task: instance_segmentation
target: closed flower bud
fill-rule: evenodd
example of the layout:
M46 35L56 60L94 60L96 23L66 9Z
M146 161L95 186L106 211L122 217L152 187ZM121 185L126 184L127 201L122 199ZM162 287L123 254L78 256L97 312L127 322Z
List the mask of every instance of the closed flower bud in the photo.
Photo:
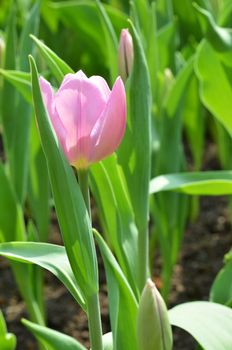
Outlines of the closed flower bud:
M128 78L132 68L134 56L133 43L132 38L128 30L129 29L123 29L121 32L120 37L118 53L118 66L119 74L122 78L124 82L125 83L127 79Z
M140 302L139 306L137 323L138 345L138 350L172 350L172 332L170 322L169 322L167 309L165 303L152 280L150 278L146 284L142 293Z

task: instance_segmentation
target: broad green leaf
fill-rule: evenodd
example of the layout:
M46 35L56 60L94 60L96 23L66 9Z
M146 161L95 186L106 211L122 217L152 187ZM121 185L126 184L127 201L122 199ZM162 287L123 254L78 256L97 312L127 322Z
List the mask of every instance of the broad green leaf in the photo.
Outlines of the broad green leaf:
M196 4L194 6L197 11L198 17L200 22L202 26L205 37L213 47L215 51L219 53L221 58L227 65L232 66L231 59L232 61L232 34L230 29L220 27L216 24L212 15L210 12L202 8Z
M2 164L0 162L0 182L1 186L0 187L0 242L3 242L15 240L25 240L25 232L23 214L22 209L19 205L16 198L11 184L9 179L6 174L5 170Z
M228 260L230 261L226 262L224 267L220 270L215 279L211 288L210 293L210 300L213 302L222 304L227 305L231 307L232 305L232 260Z
M109 63L108 64L111 74L111 82L113 83L118 75L117 55L118 45L118 41L113 26L109 17L104 7L99 0L96 0L97 7L99 11L99 16L100 16L103 29L105 35L105 39L107 47L108 53L108 59Z
M134 219L134 215L123 174L117 163L117 157L113 155L105 160L91 166L91 177L91 188L99 209L100 218L102 219L102 222L106 239L112 247L119 261L121 267L136 295L138 291L136 286L138 257L138 234Z
M225 195L232 194L232 171L207 171L203 172L197 172L179 173L173 174L161 175L151 180L150 185L150 193L156 193L162 191L175 191L180 192L191 195Z
M231 86L232 82L230 76L223 65L218 56L211 46L204 40L198 47L196 63L195 67L197 76L200 82L200 92L201 98L203 103L206 107L212 114L215 117L223 124L230 134L232 133L232 121L231 117L232 103L232 91Z
M134 295L124 275L112 253L100 235L95 231L95 236L103 259L106 272L107 281L109 298L110 316L111 325L113 336L113 346L114 350L120 350L137 349L136 338L136 321L138 305Z
M48 350L56 350L60 349L65 350L88 350L83 346L78 342L78 341L71 337L65 334L63 334L59 332L46 327L40 326L25 319L22 319L22 322L25 327L32 332L34 336L38 339L46 346L48 346Z
M205 350L226 350L232 348L232 310L225 306L219 304L208 302L200 302L191 302L179 305L169 310L169 317L172 325L182 328L193 336L203 348Z
M44 107L39 85L37 69L33 58L30 57L32 80L33 101L42 145L47 162L52 190L58 219L60 226L65 246L70 263L81 290L85 296L90 296L98 291L98 275L95 249L94 244L89 216L79 187L72 169L59 146L58 142L54 135L51 123Z
M25 99L27 102L31 103L31 85L30 74L25 72L13 70L6 70L0 69L0 74L18 90Z
M69 73L73 73L73 70L61 59L48 47L40 40L33 35L31 35L31 38L35 43L46 63L49 67L56 78L59 84L62 82L64 75L68 74Z
M30 263L35 264L49 271L57 277L66 287L81 306L85 311L85 303L83 295L81 294L79 286L78 286L69 263L66 252L64 247L52 244L47 243L27 242L12 242L8 243L4 243L0 244L0 255L7 257L9 259L21 262L22 263Z

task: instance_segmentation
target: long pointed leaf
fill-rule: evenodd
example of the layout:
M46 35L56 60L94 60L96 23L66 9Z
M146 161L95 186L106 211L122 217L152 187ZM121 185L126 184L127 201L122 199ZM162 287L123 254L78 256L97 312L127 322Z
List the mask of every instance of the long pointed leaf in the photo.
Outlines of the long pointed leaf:
M46 346L48 346L48 350L56 350L60 349L65 350L88 350L83 346L78 342L78 341L67 335L63 334L59 332L46 327L40 326L27 320L23 319L22 321L23 325L31 331L37 339L39 339Z
M37 265L49 271L57 277L66 287L74 297L84 310L86 310L84 299L76 282L66 254L65 248L61 246L46 243L26 242L12 242L0 244L0 255L7 257L9 259L15 260L24 263L32 263Z
M47 162L56 210L64 241L68 257L75 276L82 291L85 296L89 296L96 293L98 289L98 275L95 249L89 217L81 192L72 169L59 146L57 141L54 135L52 127L46 111L44 107L39 85L37 69L33 58L30 57L32 80L32 86L34 107L40 134L41 141Z

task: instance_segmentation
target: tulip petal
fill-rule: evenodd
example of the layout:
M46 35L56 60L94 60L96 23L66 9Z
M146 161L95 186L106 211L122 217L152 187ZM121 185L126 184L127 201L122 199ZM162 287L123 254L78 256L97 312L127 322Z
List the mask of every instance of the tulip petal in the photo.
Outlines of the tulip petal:
M97 120L105 108L107 102L106 93L106 89L103 90L95 80L88 79L80 70L79 72L71 76L69 75L64 84L62 84L55 97L55 103L56 109L65 128L67 133L66 142L66 146L68 150L76 146L80 157L86 155L86 148L88 146L86 142L80 142L81 139L86 140L86 138L90 133Z
M63 80L61 86L64 87L64 85L68 82L72 80L75 80L79 78L81 79L82 78L86 78L87 80L87 77L82 70L80 70L76 73L69 73L65 75Z
M120 143L125 131L126 123L126 98L124 85L120 76L116 81L114 85L111 93L106 107L101 116L97 121L91 133L92 139L96 141L92 149L90 162L96 162L104 158L113 153Z
M46 107L48 114L49 117L51 121L56 134L58 139L65 151L65 140L66 134L64 126L56 110L55 105L54 93L51 85L47 80L42 77L39 78L40 87L43 99L44 104Z
M88 79L101 89L102 93L104 93L106 99L107 101L111 92L111 90L110 90L108 85L104 78L103 78L100 76L92 76Z

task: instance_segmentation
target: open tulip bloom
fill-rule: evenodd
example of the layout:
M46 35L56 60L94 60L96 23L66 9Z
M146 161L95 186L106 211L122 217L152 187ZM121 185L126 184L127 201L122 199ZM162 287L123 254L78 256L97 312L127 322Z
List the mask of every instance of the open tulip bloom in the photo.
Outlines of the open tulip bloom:
M124 85L120 77L118 77L111 91L103 78L99 76L91 76L89 79L81 70L74 74L66 74L60 87L55 94L49 82L40 77L40 85L44 102L57 137L70 164L79 169L85 169L91 164L99 161L113 153L118 146L124 134L126 122L126 101Z

